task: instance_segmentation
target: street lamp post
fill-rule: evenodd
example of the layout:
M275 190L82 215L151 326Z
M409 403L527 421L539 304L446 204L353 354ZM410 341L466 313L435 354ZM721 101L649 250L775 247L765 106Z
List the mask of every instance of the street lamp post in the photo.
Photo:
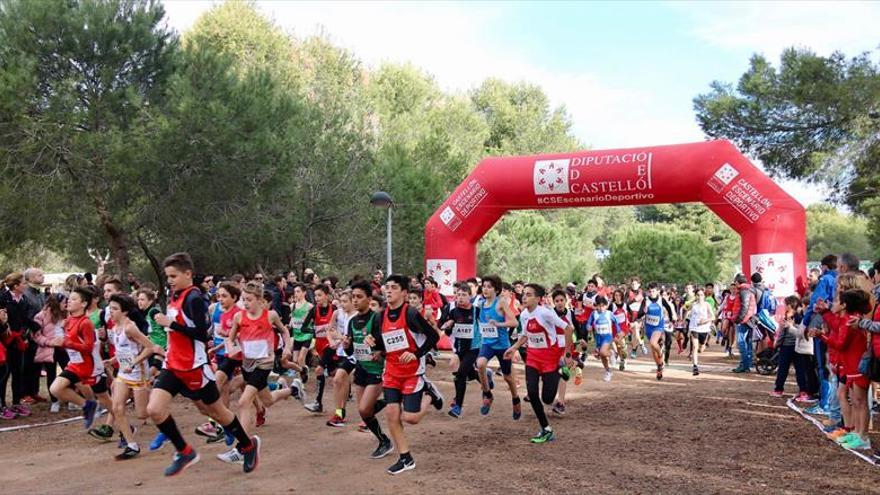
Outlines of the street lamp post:
M387 223L386 258L387 256L387 270L386 275L392 274L392 211L394 204L392 198L388 193L381 191L377 191L372 194L370 201L371 205L381 208L386 208L388 212Z

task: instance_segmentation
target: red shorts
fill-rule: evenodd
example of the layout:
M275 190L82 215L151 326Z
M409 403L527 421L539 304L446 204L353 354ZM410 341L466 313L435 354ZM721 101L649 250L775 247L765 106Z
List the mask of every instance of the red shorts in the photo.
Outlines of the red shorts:
M564 357L564 349L560 354L550 349L529 349L526 355L526 365L535 369L540 373L556 372L559 368L559 361L561 357Z
M324 337L315 337L315 350L320 359L323 354L325 349L329 347L329 342L328 338Z
M870 385L870 380L862 375L858 374L851 375L847 374L846 377L846 386L848 389L855 385L864 390L868 389Z
M393 376L383 372L382 382L383 388L395 389L400 391L404 395L412 394L418 392L424 385L423 379L421 375L415 375L404 377Z
M191 370L178 370L168 369L185 387L191 391L198 391L205 387L209 382L214 380L213 371L210 366L205 365Z

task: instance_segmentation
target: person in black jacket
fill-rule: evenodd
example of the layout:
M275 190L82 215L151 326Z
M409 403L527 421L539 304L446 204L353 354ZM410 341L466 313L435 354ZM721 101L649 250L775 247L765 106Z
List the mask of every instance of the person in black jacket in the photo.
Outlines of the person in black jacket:
M27 335L38 330L39 326L32 318L28 318L28 304L24 296L26 288L23 275L17 271L6 276L5 283L8 289L0 300L0 308L5 308L7 312L8 336L3 340L7 350L7 365L8 371L4 376L0 376L0 401L5 402L5 392L7 383L10 377L12 382L12 405L9 409L19 416L30 416L30 409L22 401L27 391L27 383L24 366L24 359L27 347Z

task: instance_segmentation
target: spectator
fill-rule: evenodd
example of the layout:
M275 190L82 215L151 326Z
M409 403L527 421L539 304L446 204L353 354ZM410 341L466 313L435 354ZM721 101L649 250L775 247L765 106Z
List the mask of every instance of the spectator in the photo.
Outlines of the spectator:
M837 281L837 274L838 260L836 255L830 254L822 258L821 265L822 273L810 297L810 302L805 311L803 321L804 326L814 327L813 314L818 303L820 309L829 309L834 298ZM819 384L819 403L806 410L812 414L827 414L831 392L831 374L827 367L827 345L820 339L813 339L814 347L814 355L818 372Z
M36 316L44 307L47 297L42 286L44 282L44 273L38 268L32 267L25 270L23 275L26 286L23 295L26 306L26 317L31 322L30 327L33 332L39 331L40 327L34 320ZM38 402L46 402L46 398L39 395L39 368L35 363L35 356L38 346L32 337L32 333L28 332L26 341L27 347L23 360L24 386L24 396L21 401L25 404L32 404Z
M755 293L744 274L739 274L735 277L736 289L733 311L734 315L734 322L736 326L736 340L740 355L740 362L737 368L731 370L735 373L746 373L750 371L752 364L752 350L750 321L755 315L757 311L757 305Z
M55 378L58 365L65 367L68 361L66 352L60 347L53 346L52 342L58 337L64 338L64 321L66 317L61 297L49 297L43 309L35 316L35 322L40 325L40 331L33 333L33 339L37 345L35 357L37 388L39 383L40 371L46 370L47 390ZM60 405L56 397L49 394L51 402L50 413L59 413Z
M31 332L39 330L39 326L32 319L27 317L27 303L24 298L25 284L23 274L14 271L5 278L5 284L8 289L4 294L0 307L6 307L8 331L3 341L6 351L7 373L0 377L0 404L6 404L6 390L7 382L11 377L12 393L12 399L9 411L18 416L30 416L30 408L21 402L26 394L27 388L24 371L24 356L28 346L27 341L27 335Z

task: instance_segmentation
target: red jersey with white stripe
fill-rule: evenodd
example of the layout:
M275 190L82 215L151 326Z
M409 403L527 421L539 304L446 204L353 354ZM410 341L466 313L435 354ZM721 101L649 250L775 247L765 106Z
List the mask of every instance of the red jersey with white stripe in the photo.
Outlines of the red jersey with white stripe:
M564 354L565 350L572 347L573 342L566 342L566 336L565 334L566 326L557 326L556 328L557 340L556 345L560 352L560 354ZM556 313L566 324L573 324L574 318L571 310L567 309L562 314Z
M196 340L185 334L169 327L165 329L168 334L168 345L164 367L171 370L182 371L189 371L205 365L208 361L206 343L200 340ZM195 286L191 286L174 294L167 308L167 316L173 321L183 326L192 327L196 325L184 310L184 305L189 294L194 291Z
M246 359L261 359L268 358L272 353L274 346L274 341L275 333L272 325L269 319L269 311L265 309L256 319L252 319L248 312L243 312L238 327L238 339L241 344L243 354Z
M383 313L381 332L385 353L385 373L395 377L410 377L420 374L421 368L421 359L415 359L407 363L400 363L400 358L403 353L408 352L415 354L419 345L414 334L408 328L406 320L408 305L404 304L396 321L391 321L389 317L389 307L385 309Z
M314 325L315 325L315 348L318 355L321 356L326 348L329 347L328 332L334 311L332 303L325 308L318 306L315 307ZM322 311L326 311L327 312L322 314Z
M524 309L520 316L520 320L528 351L526 355L526 365L534 368L543 373L557 370L560 356L559 352L557 327L565 328L570 324L561 318L552 310L543 306L538 306L533 310Z
M220 325L223 331L223 334L228 337L231 331L234 317L237 314L245 310L234 304L231 309L222 313L220 317ZM242 359L240 346L236 343L231 342L228 338L225 339L226 353L227 358L238 360Z

